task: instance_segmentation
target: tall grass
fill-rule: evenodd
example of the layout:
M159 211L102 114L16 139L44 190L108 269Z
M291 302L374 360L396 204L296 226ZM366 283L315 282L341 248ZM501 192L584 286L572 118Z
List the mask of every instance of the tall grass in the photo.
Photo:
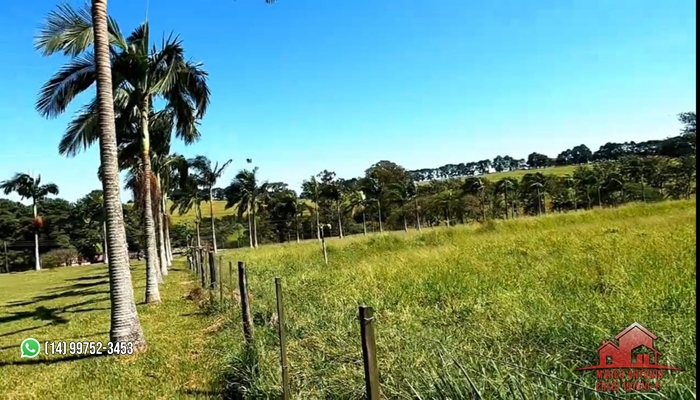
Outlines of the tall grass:
M227 353L229 392L246 393L253 398L268 398L280 392L280 372L276 330L274 276L282 276L287 320L289 369L293 398L361 398L364 392L357 311L361 303L375 308L380 381L384 395L393 399L438 399L475 398L498 399L573 399L610 397L593 391L595 375L574 370L579 367L597 364L597 347L636 320L658 336L657 347L663 352L662 363L685 369L663 379L661 393L643 394L642 398L695 398L696 376L695 199L649 205L638 204L617 208L495 222L489 225L433 229L418 233L398 233L328 241L330 265L324 265L318 243L271 245L255 250L240 250L223 253L225 261L246 261L256 330L254 351L244 350L239 309L230 310L231 325L215 339Z

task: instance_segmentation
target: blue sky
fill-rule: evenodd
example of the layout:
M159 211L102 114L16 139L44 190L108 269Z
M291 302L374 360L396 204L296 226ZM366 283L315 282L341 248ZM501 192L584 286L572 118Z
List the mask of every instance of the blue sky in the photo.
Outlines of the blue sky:
M555 157L560 151L584 142L594 150L607 141L645 140L676 135L679 127L675 114L696 108L696 5L694 0L570 0L532 1L512 0L470 1L282 0L270 7L261 0L151 0L111 1L108 9L127 33L148 15L154 35L172 31L181 35L189 56L203 62L210 75L212 104L202 124L203 140L192 146L175 145L174 150L191 157L199 153L218 161L235 160L220 183L224 186L249 157L259 166L262 179L288 182L295 190L304 178L328 168L347 178L360 175L373 163L386 158L412 169L491 158L499 154L525 158L533 150ZM0 66L4 86L0 92L0 180L20 171L31 171L60 186L61 196L71 201L100 186L95 174L99 156L96 148L69 159L59 156L56 147L70 117L93 93L81 97L65 116L52 120L43 120L33 108L39 88L65 60L60 57L42 58L31 43L41 21L58 3L44 0L12 1L4 5L0 18L0 45L6 60Z

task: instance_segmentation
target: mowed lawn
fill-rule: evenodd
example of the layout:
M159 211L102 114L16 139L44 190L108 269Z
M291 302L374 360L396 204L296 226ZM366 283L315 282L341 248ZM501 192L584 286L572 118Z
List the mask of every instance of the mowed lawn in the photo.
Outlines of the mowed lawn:
M430 229L423 232L399 233L328 240L330 265L324 266L318 242L265 246L255 250L236 250L223 253L224 262L241 260L247 262L257 351L244 353L240 311L229 313L233 328L220 332L217 339L228 352L229 391L249 391L250 398L270 398L280 393L279 351L277 346L274 277L282 277L287 322L289 368L293 399L362 398L364 391L358 310L360 304L374 307L380 379L384 396L393 399L479 398L490 399L554 399L609 398L589 390L595 386L595 373L575 371L580 367L597 364L597 347L636 321L658 336L655 346L664 354L660 363L685 369L665 376L661 382L661 393L646 398L695 399L696 383L695 199L520 219L478 226ZM229 282L227 266L223 269L224 281Z
M192 275L177 261L161 288L163 303L159 306L142 306L144 299L145 270L141 263L132 270L139 315L149 346L146 353L134 356L77 358L69 355L41 355L33 359L20 358L19 345L23 339L31 337L41 341L99 341L105 344L109 339L110 302L107 271L104 265L58 268L60 269L0 275L0 399L165 399L203 396L219 383L215 381L222 367L216 351L210 344L211 334L205 330L214 323L212 318L200 314L197 304L184 298L192 286Z

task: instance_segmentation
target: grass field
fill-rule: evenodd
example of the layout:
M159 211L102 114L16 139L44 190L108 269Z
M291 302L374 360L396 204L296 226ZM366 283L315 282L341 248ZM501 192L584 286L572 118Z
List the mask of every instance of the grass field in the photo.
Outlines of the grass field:
M380 379L384 396L393 399L477 398L469 380L485 399L573 399L605 397L580 387L594 387L594 373L577 372L576 368L597 363L596 348L636 320L659 336L655 346L663 352L662 363L685 369L662 379L661 394L645 398L695 399L696 382L695 199L497 222L488 225L446 228L329 240L329 266L324 266L317 241L222 252L225 261L247 261L255 329L256 352L244 352L238 304L219 306L220 315L204 315L193 302L184 298L193 286L192 278L179 262L160 289L165 303L156 307L139 306L140 318L149 343L148 353L119 359L107 357L79 359L63 356L20 359L18 346L25 337L47 340L108 340L109 312L105 266L73 267L0 276L0 398L23 399L133 398L156 399L211 397L224 386L228 395L248 386L250 398L274 398L280 390L273 277L282 276L287 318L288 353L293 399L361 398L364 390L357 306L364 303L375 309ZM143 301L145 273L141 264L133 272L138 303Z
M608 209L499 222L482 227L439 228L419 234L414 232L330 240L328 266L324 266L318 243L275 245L223 253L224 261L246 260L256 327L255 353L244 353L239 310L229 313L233 327L218 334L217 341L229 351L229 391L248 385L251 398L270 398L279 393L280 373L275 321L274 277L282 276L287 318L289 367L293 398L362 398L364 387L357 305L366 304L375 308L380 380L385 397L395 399L475 398L469 379L485 399L559 399L608 398L585 389L595 387L595 373L575 371L580 367L597 364L596 348L636 320L659 337L655 346L663 352L662 364L680 367L686 371L668 374L661 382L661 394L645 398L695 399L696 381L695 200Z
M191 286L191 275L176 265L161 288L163 304L155 307L138 305L138 310L149 346L147 353L120 358L110 357L79 358L75 356L47 356L43 354L33 359L20 358L19 345L24 338L33 337L40 341L99 341L105 344L109 339L109 304L108 283L105 265L79 267L70 267L53 270L0 275L0 399L166 399L205 396L213 387L218 386L217 378L222 367L215 348L209 347L210 335L205 330L213 323L212 318L200 315L196 305L183 297ZM137 302L144 302L145 271L142 265L133 269Z
M520 178L527 173L540 172L544 174L548 174L561 175L573 173L575 166L561 166L559 167L544 168L535 170L519 170L506 172L486 174L485 177L493 181L509 177ZM225 216L236 214L236 208L225 209L226 201L213 201L213 213L216 218L221 218ZM188 212L181 215L176 211L171 214L174 223L187 222L192 222L195 218L195 211L193 209ZM211 214L208 202L202 204L202 214L203 218L209 218Z

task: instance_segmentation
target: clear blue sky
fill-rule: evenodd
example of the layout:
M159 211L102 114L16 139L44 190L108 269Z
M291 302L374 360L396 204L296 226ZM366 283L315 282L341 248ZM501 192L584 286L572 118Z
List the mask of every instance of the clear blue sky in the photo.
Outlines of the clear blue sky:
M360 175L373 163L385 158L412 169L504 156L525 157L534 150L555 157L560 151L583 142L594 150L607 141L638 141L677 135L679 127L675 114L696 108L696 5L694 0L561 0L539 1L507 0L477 1L280 0L270 7L261 0L150 0L148 17L154 34L172 31L181 34L189 56L204 62L209 74L213 101L202 125L203 139L192 147L177 146L173 149L188 156L203 154L214 160L235 159L220 185L225 185L248 158L253 158L264 179L289 182L295 190L303 179L326 168L345 178ZM97 148L68 160L58 155L56 147L77 102L67 115L51 121L42 119L33 108L39 88L64 61L61 57L43 58L33 49L32 40L42 19L58 3L45 0L11 1L5 3L0 14L0 43L4 61L0 66L3 82L0 97L0 180L18 171L32 171L60 186L63 198L74 200L100 185L96 177ZM109 10L127 33L145 18L147 0L109 1Z

